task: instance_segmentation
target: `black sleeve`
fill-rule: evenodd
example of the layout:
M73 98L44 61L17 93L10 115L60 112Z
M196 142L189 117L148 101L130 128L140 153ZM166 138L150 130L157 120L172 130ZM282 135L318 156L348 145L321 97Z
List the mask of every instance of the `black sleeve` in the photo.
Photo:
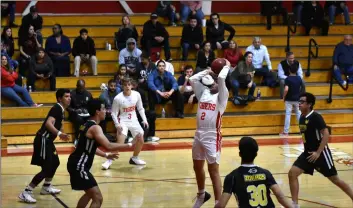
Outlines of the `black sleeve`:
M79 55L78 46L78 38L75 38L74 43L73 41L72 53L73 57L78 56Z
M92 38L90 39L91 41L90 54L88 55L92 56L96 56L96 52L94 40Z
M235 34L235 29L230 25L226 23L224 23L224 29L230 33L230 34L227 40L230 41L232 40Z
M314 123L315 123L317 129L320 131L326 128L327 128L327 126L322 116L321 115L317 113L315 117Z
M151 29L149 27L148 22L146 22L143 27L143 36L145 41L148 40L150 40L154 38L154 36L151 36L154 34L151 34Z
M43 19L39 14L38 17L37 16L38 19L38 23L40 23L36 26L39 27L35 29L39 30L42 29L43 23Z
M265 172L266 178L266 185L267 187L271 187L273 185L277 184L273 176L270 171L266 170Z
M165 27L162 25L161 26L163 31L163 35L164 39L165 39L169 38L169 34Z
M210 28L210 26L206 28L206 41L211 41L212 43L212 32Z
M62 108L57 104L51 108L48 114L48 117L52 117L56 119L54 120L61 120L63 112L62 114Z
M136 41L137 43L138 39L138 33L136 29L136 27L134 27L133 30L133 34L132 35L133 37Z
M50 70L49 75L52 75L54 72L54 68L52 60L48 57L46 58L48 59L46 59L48 63Z
M235 187L235 183L236 183L235 178L236 177L230 174L226 176L224 180L223 190L223 194L224 193L232 194L234 191L233 192L233 187Z
M187 40L189 40L187 35L186 26L184 26L182 32L181 42L184 43L188 43L189 41Z

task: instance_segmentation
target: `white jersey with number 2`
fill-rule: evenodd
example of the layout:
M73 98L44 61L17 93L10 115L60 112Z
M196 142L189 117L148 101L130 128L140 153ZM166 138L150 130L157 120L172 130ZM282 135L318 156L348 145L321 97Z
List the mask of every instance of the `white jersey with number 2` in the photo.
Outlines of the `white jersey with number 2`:
M221 122L222 116L226 108L228 100L229 94L228 90L226 86L225 81L229 71L229 66L224 66L218 76L218 93L214 94L211 94L210 89L202 84L200 80L209 73L207 70L198 73L190 77L190 82L193 87L196 96L198 100L197 121L197 129L200 130L206 129L210 130L214 129L219 131L221 127Z

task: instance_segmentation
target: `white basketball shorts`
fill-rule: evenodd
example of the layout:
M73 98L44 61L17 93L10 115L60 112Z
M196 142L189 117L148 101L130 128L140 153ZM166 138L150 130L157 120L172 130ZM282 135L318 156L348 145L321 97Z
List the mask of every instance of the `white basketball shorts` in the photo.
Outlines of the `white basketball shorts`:
M216 162L219 165L221 152L222 138L220 131L214 130L197 130L195 134L194 139L192 150L192 156L194 160L207 160L208 164L212 164Z
M122 128L122 134L126 136L128 135L128 131L130 131L132 135L133 139L134 138L140 133L143 137L144 134L144 131L141 126L138 122L127 122L121 121L120 124Z

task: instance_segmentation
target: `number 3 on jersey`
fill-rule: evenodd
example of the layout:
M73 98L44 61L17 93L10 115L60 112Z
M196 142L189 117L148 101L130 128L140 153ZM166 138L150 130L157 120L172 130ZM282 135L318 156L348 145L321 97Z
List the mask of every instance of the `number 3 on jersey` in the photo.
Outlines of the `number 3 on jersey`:
M251 185L247 186L247 192L251 194L250 195L251 199L250 198L249 203L252 207L265 206L268 204L267 195L267 190L265 185L263 184L261 184L257 186L253 185Z
M205 111L204 113L203 111L201 115L201 120L204 120L206 115Z
M131 115L132 116L130 112L128 115L128 119L131 119Z

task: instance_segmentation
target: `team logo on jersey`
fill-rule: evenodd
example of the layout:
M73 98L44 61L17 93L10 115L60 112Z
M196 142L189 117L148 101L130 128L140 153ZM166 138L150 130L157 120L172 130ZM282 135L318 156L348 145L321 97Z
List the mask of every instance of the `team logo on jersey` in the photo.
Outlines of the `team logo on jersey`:
M257 169L255 168L251 168L251 170L250 168L248 172L252 174L257 173Z
M305 125L299 125L299 126L301 132L305 132L307 128L307 126Z
M309 120L307 120L309 119L305 120L305 124L308 124Z

